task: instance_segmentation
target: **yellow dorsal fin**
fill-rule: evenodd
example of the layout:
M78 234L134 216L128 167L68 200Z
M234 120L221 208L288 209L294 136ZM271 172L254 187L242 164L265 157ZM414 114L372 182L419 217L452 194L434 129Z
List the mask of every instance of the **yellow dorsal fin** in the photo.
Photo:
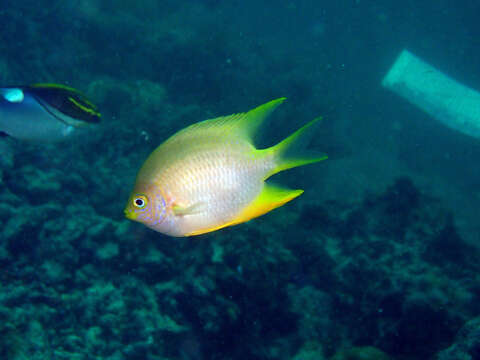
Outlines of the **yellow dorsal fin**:
M257 130L263 122L286 98L279 98L259 106L245 113L240 113L207 120L194 124L186 128L175 135L179 137L189 137L200 132L205 135L207 133L214 136L242 138L251 141Z
M37 88L43 88L48 89L46 88L60 89L71 92L75 92L76 93L81 94L78 90L69 86L61 84L53 83L33 83L35 84L31 84L30 87Z
M264 120L287 98L283 97L271 101L257 107L249 111L239 118L236 121L234 125L236 134L248 139L251 141L257 130L261 126Z

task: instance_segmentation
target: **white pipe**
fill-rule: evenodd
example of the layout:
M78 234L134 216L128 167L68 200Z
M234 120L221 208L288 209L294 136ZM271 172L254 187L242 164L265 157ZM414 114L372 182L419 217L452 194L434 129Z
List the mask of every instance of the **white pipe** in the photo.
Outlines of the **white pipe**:
M383 80L382 85L416 105L434 118L449 127L476 138L480 138L480 93L456 81L420 59L408 51L403 50Z

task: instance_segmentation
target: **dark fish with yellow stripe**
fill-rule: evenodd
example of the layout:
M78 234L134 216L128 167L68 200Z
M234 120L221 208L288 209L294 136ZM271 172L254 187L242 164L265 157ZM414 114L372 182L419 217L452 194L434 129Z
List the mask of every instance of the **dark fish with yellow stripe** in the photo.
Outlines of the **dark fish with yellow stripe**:
M54 142L64 140L81 128L99 123L101 116L96 106L87 99L85 95L73 88L57 84L33 84L35 85L8 87L0 88L0 134L9 136L21 140L37 142Z

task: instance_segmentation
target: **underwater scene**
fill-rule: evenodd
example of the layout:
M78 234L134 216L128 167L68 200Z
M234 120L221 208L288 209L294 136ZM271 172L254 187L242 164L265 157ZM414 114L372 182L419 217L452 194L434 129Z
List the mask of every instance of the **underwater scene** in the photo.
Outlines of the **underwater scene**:
M370 1L366 0L224 0L141 0L3 1L0 16L0 360L480 360L480 41L479 0Z

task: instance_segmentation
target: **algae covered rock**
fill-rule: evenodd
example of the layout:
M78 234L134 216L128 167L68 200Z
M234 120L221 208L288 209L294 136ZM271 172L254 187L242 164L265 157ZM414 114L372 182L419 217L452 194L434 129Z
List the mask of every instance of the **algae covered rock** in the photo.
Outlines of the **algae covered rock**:
M437 354L435 360L475 360L480 358L480 316L469 321L461 328L456 337L455 341L451 346Z
M333 323L331 316L332 312L332 297L327 293L319 290L311 286L306 286L299 288L290 285L288 290L291 300L291 311L298 315L298 319L299 327L298 332L301 337L307 340L328 341L327 336L332 330L331 328Z
M0 169L7 169L12 167L14 162L13 154L13 150L12 147L9 142L3 140L1 141L0 142Z
M374 347L370 346L366 346L364 347L353 347L348 349L344 349L337 352L334 356L329 359L331 360L391 360L389 356L382 351Z
M322 346L318 343L313 341L311 342L307 342L297 353L292 359L293 360L323 360L325 359Z

